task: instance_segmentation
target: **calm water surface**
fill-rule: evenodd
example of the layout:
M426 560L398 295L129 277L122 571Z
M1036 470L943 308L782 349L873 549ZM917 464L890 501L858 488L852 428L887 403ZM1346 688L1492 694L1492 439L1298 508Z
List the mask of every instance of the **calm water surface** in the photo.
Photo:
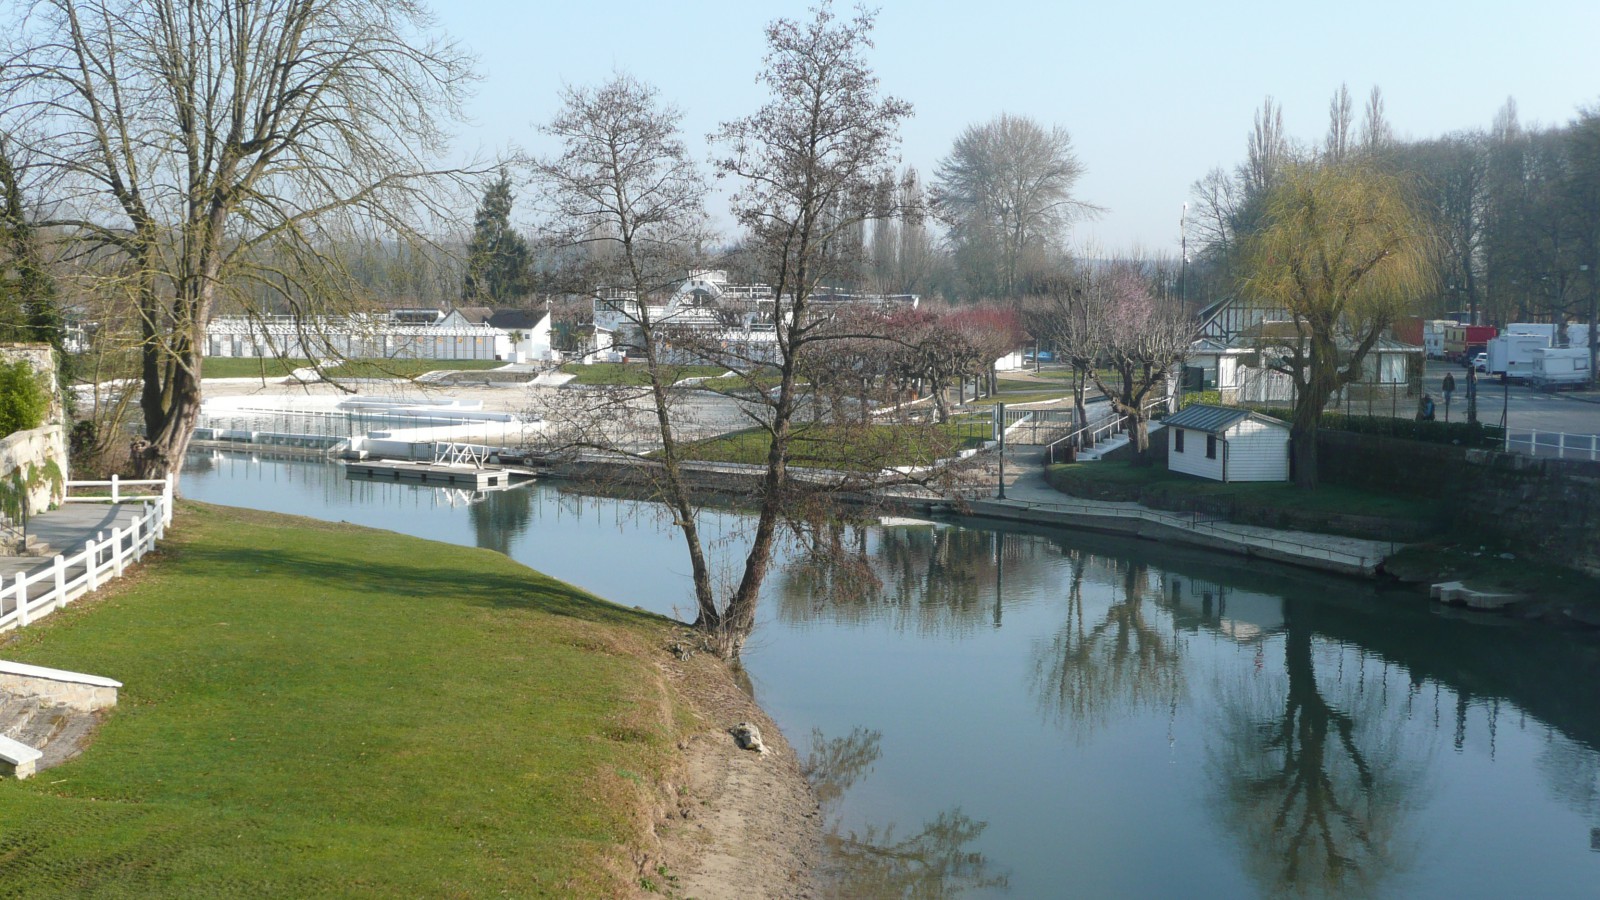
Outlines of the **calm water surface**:
M810 764L825 811L841 897L1237 897L1241 896L1600 897L1600 641L1434 610L1413 595L1249 561L1070 532L891 522L832 534L834 556L808 563L798 549L769 581L758 628L745 656L759 699ZM183 482L191 499L341 520L495 550L612 600L670 614L692 608L682 543L648 504L583 496L547 486L476 497L462 491L346 481L339 466L229 454L193 456ZM731 512L710 518L719 551L737 559L746 518Z

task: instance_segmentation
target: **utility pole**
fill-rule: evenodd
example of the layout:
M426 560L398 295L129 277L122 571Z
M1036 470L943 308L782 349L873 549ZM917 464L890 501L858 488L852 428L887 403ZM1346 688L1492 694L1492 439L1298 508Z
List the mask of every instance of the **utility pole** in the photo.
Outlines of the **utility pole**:
M1186 222L1187 202L1182 204L1182 210L1180 214L1180 234L1181 252L1180 275L1180 299L1186 305L1187 300L1186 281L1186 273L1189 260L1187 253L1186 238Z

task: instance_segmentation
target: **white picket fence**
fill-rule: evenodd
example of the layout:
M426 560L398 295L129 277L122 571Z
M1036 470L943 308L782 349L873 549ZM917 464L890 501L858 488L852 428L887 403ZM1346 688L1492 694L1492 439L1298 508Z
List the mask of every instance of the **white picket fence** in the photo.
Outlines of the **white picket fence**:
M124 528L115 528L105 539L88 538L82 551L70 556L56 555L49 566L30 573L19 573L0 588L0 633L30 624L124 573L125 568L155 548L172 519L173 493L171 480L127 480L114 477L108 481L68 481L64 503L142 503L141 512ZM97 491L93 494L73 496L73 489Z

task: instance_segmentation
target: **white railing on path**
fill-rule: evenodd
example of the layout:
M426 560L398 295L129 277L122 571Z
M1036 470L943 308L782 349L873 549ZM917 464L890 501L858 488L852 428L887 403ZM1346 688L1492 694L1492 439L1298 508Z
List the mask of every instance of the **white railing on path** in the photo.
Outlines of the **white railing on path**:
M1586 435L1549 432L1531 432L1514 434L1507 431L1505 439L1505 451L1538 457L1553 457L1561 459L1600 460L1600 435Z
M64 503L141 503L140 513L124 528L114 528L108 536L103 531L86 541L82 550L70 556L56 555L51 563L30 573L20 573L0 586L0 633L28 625L124 573L126 567L154 549L172 520L173 494L171 479L133 480L114 477L108 481L68 481ZM72 496L72 489L109 489L108 493L83 496Z

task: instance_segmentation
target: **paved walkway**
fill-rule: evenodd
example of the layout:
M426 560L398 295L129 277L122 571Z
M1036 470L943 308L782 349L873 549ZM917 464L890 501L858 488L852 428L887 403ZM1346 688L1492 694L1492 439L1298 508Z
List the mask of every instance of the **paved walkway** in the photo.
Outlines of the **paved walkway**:
M73 503L29 518L27 534L37 544L42 555L28 556L0 556L0 578L13 579L20 573L30 573L51 567L55 555L71 556L81 551L90 539L107 539L115 528L127 529L142 510L142 503L111 504L89 503ZM13 605L8 599L0 615L10 610Z
M992 487L967 496L966 511L973 515L1030 523L1081 527L1160 540L1167 540L1351 574L1372 574L1383 559L1400 549L1400 544L1309 532L1284 530L1231 523L1209 516L1156 510L1134 502L1114 502L1073 497L1055 490L1046 482L1041 465L1020 461L1031 457L1033 448L1017 448L1019 460L1007 464L1006 500L998 500Z

